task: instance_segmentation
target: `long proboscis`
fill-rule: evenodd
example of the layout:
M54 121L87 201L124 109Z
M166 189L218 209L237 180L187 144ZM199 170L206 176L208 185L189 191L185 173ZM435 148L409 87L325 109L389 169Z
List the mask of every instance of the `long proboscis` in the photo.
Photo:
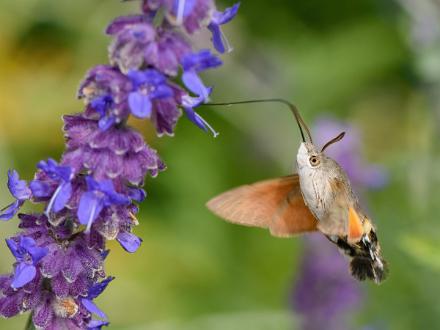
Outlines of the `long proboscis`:
M293 104L286 100L277 98L271 99L264 99L250 100L230 102L212 103L207 103L204 105L213 106L227 106L243 104L260 103L280 103L284 104L288 106L292 112L294 116L301 134L303 142L306 142L306 140L303 129L304 129L307 135L309 142L313 143L312 137L310 131L308 127L302 118L297 107Z

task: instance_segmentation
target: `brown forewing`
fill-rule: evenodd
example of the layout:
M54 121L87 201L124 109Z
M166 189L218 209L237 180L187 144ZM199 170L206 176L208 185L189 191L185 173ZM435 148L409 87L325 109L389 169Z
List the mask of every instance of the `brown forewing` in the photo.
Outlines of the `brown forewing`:
M207 203L207 207L214 213L220 217L230 222L247 226L251 226L265 228L269 229L272 235L282 237L286 237L316 230L317 222L304 203L303 198L301 194L298 175L293 175L259 182L249 185L245 185L226 192L212 199Z

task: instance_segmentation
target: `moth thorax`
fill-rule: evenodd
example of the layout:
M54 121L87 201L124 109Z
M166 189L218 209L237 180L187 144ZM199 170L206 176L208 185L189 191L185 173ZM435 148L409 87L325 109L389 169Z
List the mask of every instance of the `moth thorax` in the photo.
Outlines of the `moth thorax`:
M328 179L328 175L323 171L316 169L303 168L300 172L300 181L301 191L305 202L308 207L313 214L317 219L321 219L325 216L328 207L333 197L332 191Z

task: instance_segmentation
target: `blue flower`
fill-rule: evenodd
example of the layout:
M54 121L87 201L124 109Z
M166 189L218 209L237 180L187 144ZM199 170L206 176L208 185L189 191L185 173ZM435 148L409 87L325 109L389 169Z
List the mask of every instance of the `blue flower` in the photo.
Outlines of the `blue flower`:
M197 113L194 110L194 108L205 102L203 96L196 97L192 97L188 95L182 95L182 106L188 118L195 124L200 128L207 132L211 131L214 137L217 137L219 134L210 124Z
M10 250L15 257L18 263L15 268L14 276L11 285L12 288L17 289L22 287L34 279L37 271L35 267L40 260L48 253L48 249L45 247L40 247L36 246L36 242L30 237L21 236L18 244L14 239L7 239L6 242Z
M227 23L233 19L236 15L239 9L240 3L236 3L236 4L222 12L215 11L209 24L208 27L212 34L212 38L213 44L216 50L220 53L230 52L232 49L229 44L226 38L221 30L220 26Z
M201 79L197 73L210 68L214 68L222 65L221 60L216 56L211 53L210 50L201 50L200 52L188 54L182 58L182 66L184 71L182 75L182 80L185 86L194 94L203 98L203 102L207 102L210 94L210 89L204 85Z
M215 138L218 134L203 118L194 111L194 108L200 105L200 104L208 102L210 93L212 92L212 87L206 87L199 76L198 72L211 68L219 67L222 63L220 59L214 55L208 50L201 50L200 52L188 54L182 60L182 66L184 71L182 75L182 81L189 90L189 91L198 96L193 97L188 94L184 94L182 97L181 104L188 118L200 128L206 131L211 131Z
M103 208L115 205L127 205L130 203L130 199L124 195L117 193L111 180L104 180L99 182L95 180L90 176L86 176L87 187L88 191L82 194L79 204L77 215L80 223L87 226L85 232L88 233L93 223L99 215Z
M98 296L105 290L108 285L115 277L109 277L104 280L91 286L86 297L81 299L82 305L91 313L99 317L105 321L93 320L88 325L88 329L101 329L101 326L108 325L107 318L106 314L92 301Z
M1 210L0 215L0 220L10 220L18 211L23 204L25 200L28 200L32 195L31 191L27 185L26 181L19 179L18 173L14 170L8 170L8 188L12 195L16 200L5 208Z
M127 74L133 85L133 91L128 96L128 103L132 114L139 118L150 118L152 113L152 101L159 99L171 98L174 94L173 90L167 83L166 77L158 71L153 69L149 69L144 71L132 70Z
M38 198L42 198L51 197L49 202L45 211L46 216L49 217L52 211L56 213L63 209L69 200L72 194L72 189L71 180L73 177L73 172L70 166L60 166L54 159L49 159L46 161L40 161L37 167L51 179L57 183L55 190L53 190L53 185L44 180L34 180L30 183L30 187L34 196Z
M114 125L117 120L116 116L113 112L109 111L114 107L114 103L112 95L104 95L98 97L94 99L90 102L91 107L99 114L100 118L98 122L99 128L104 131L108 129Z
M135 201L137 202L141 202L147 197L147 193L143 189L139 188L129 187L128 190L128 195L130 199Z

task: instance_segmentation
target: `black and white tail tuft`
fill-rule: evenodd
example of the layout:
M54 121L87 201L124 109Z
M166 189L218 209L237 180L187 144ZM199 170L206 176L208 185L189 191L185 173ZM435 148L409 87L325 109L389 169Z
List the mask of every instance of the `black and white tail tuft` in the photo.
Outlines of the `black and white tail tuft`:
M386 262L381 255L380 250L380 246L378 242L377 237L373 229L368 234L363 236L359 242L355 244L349 244L345 239L339 238L335 242L342 251L351 258L350 265L350 271L353 277L361 281L368 279L372 280L378 284L385 280L388 274L388 267Z

